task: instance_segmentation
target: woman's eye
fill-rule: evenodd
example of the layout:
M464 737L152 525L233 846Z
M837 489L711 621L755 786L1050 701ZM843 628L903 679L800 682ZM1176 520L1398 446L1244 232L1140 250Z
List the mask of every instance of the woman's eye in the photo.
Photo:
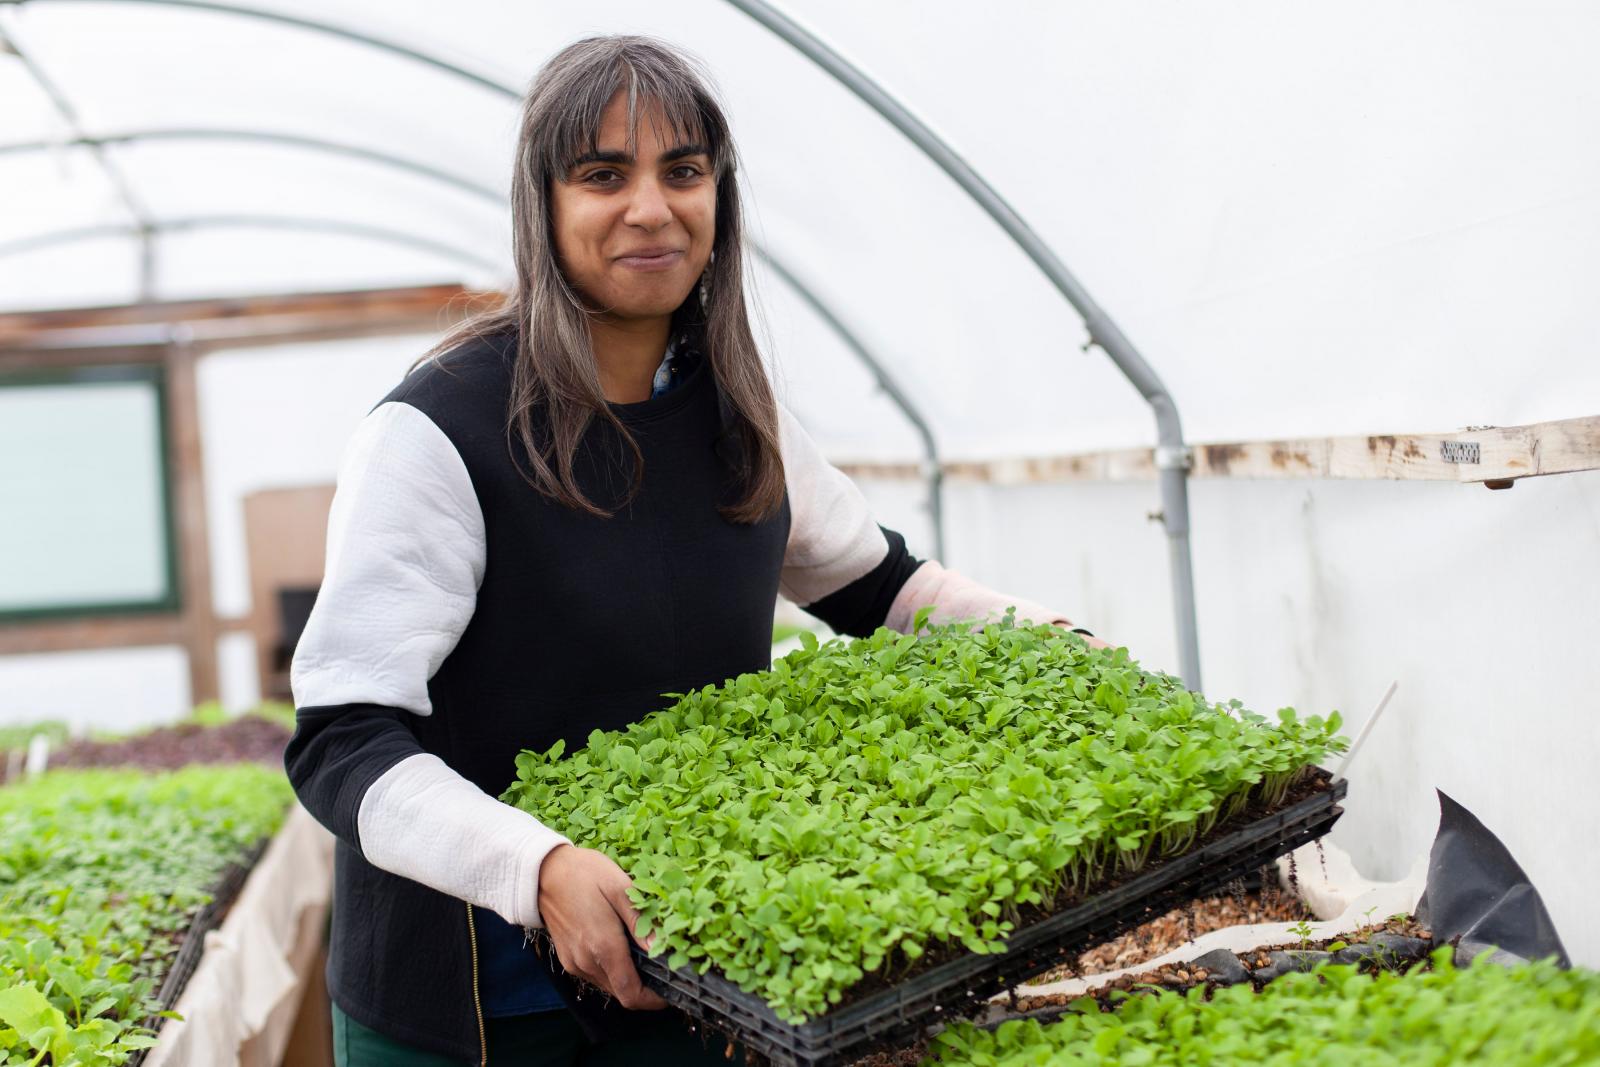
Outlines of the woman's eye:
M673 169L671 173L676 174L682 173L683 180L690 180L699 176L700 172L698 168L691 165L684 165Z
M621 177L615 171L607 169L602 169L591 173L585 180L596 185L611 185L617 183L610 181L599 180L604 176L609 175L615 177Z

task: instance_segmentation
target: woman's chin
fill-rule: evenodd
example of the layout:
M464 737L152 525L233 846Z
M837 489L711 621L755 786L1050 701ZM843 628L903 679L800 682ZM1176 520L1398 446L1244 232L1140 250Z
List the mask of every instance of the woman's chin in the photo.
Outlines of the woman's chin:
M688 294L661 293L646 296L638 295L619 299L610 305L609 314L612 318L633 320L658 318L672 315L683 303Z

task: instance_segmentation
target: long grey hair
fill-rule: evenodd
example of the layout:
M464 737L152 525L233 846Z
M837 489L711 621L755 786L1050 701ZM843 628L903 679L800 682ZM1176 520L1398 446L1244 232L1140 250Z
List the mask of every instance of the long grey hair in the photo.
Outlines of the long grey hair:
M749 322L744 289L742 212L736 175L737 158L726 119L698 62L656 39L631 34L588 37L561 49L537 74L523 102L511 193L515 284L500 305L462 320L423 356L419 363L474 339L515 329L519 338L512 374L506 433L515 460L514 432L532 470L518 469L534 488L567 506L608 518L613 512L583 494L574 476L574 455L595 418L615 429L632 460L631 499L643 478L643 457L634 438L606 404L592 347L588 318L595 313L561 273L556 252L551 201L552 182L564 181L578 157L596 148L602 113L615 92L627 92L630 154L642 105L658 103L672 134L708 147L716 184L715 231L711 261L702 279L703 303L693 290L673 316L674 335L692 331L718 387L726 433L733 435L733 448L718 450L735 462L742 496L719 509L729 521L751 523L773 515L781 507L785 488L775 400Z

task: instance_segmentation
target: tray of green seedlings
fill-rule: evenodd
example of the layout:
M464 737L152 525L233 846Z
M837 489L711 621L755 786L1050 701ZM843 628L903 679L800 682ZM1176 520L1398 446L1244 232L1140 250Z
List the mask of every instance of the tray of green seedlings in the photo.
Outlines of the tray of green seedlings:
M24 768L27 752L35 738L43 737L51 750L58 748L71 736L66 722L51 720L27 724L0 726L0 784L20 776Z
M1271 721L1236 706L1210 704L1170 676L1143 670L1122 650L1098 650L1055 627L1002 622L926 627L923 613L912 636L882 629L868 638L805 643L769 669L695 691L623 730L593 733L582 751L524 752L517 760L518 780L502 795L579 843L609 853L634 878L631 894L656 955L636 957L643 977L669 1001L775 1063L843 1064L869 1047L896 1041L1202 892L1216 888L1323 833L1338 816L1343 787L1311 765L1343 747L1337 716L1300 718L1287 708Z
M139 1062L198 959L205 929L214 923L265 839L277 830L293 796L282 773L259 765L192 767L159 776L131 770L56 771L0 789L0 1064L51 1064L55 1067L98 1067Z
M1298 1063L1492 1064L1496 1067L1557 1067L1600 1064L1600 971L1560 969L1553 960L1502 967L1483 961L1462 969L1452 963L1453 948L1445 944L1427 960L1404 971L1325 963L1310 971L1285 974L1256 991L1248 982L1217 989L1198 984L1182 994L1164 989L1111 993L1109 1006L1096 997L1083 997L1053 1019L1015 1019L985 1029L968 1023L953 1023L932 1040L925 1064L1012 1067L1048 1063L1055 1067L1186 1067L1193 1064L1248 1065Z

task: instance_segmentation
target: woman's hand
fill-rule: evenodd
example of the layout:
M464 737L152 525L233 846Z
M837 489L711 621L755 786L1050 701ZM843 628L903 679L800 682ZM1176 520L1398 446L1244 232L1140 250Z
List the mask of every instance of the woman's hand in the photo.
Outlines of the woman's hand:
M626 896L632 881L613 860L599 851L563 844L550 851L540 865L538 907L546 929L554 943L560 964L567 973L598 987L615 997L626 1008L636 1010L660 1010L668 1005L659 995L644 986L629 955L627 938L636 936L638 914ZM648 939L639 945L648 949Z
M1110 648L1115 647L1090 634L1077 634L1092 648ZM1051 623L1059 628L1073 632L1074 623L1065 619L1056 619Z

